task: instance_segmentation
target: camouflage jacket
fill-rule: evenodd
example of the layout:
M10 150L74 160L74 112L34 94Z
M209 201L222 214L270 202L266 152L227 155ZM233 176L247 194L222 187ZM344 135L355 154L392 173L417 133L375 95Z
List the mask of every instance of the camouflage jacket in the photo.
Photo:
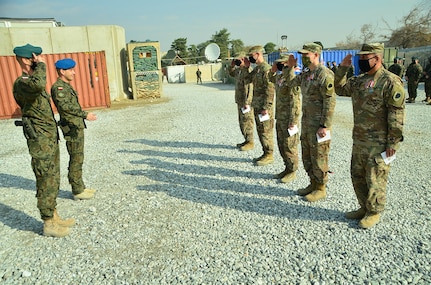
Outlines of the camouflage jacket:
M335 86L337 94L351 95L352 100L354 120L353 135L353 143L368 146L383 146L387 148L397 149L399 142L403 140L404 110L405 93L401 78L388 71L382 67L373 75L363 74L346 80L346 75L348 67L343 66L336 72L335 81Z
M67 124L68 128L76 128L81 129L85 128L85 124L84 120L87 116L89 112L83 111L79 103L78 96L77 92L73 89L71 85L59 78L58 78L51 88L51 94L55 105L60 115L60 126L65 136L68 131L64 128Z
M270 77L271 82L273 82L275 86L276 99L275 116L276 119L285 121L289 125L298 125L301 110L300 89L299 87L290 87L286 85L286 80L285 75L286 69L284 69L282 74L273 73Z
M403 68L405 67L397 63L395 63L391 65L388 69L388 71L389 71L397 75L401 78L403 77L405 69Z
M253 96L253 87L252 83L247 81L247 79L249 72L249 68L241 67L237 68L235 67L230 67L229 71L229 75L235 78L235 103L242 106L251 105Z
M431 63L428 63L423 71L425 78L425 80L426 82L430 82L431 80Z
M422 66L419 64L417 64L411 63L408 67L406 71L405 76L406 76L408 81L415 82L419 81L422 75L422 70L423 72Z
M332 122L336 101L336 96L334 88L334 76L332 71L323 65L319 64L313 71L307 70L296 76L295 76L293 68L288 68L286 75L286 84L291 87L300 86L302 95L302 130L316 133L319 127L325 127L329 129L332 127Z
M252 106L258 113L262 110L272 110L273 106L274 96L274 84L270 81L269 77L271 72L271 67L267 62L262 62L255 67L249 74L247 80L253 82L253 91Z
M35 139L41 135L49 138L58 139L58 131L57 126L51 106L49 94L45 91L46 81L46 63L38 63L32 75L31 76L25 73L16 79L13 86L13 95L17 104L20 106L22 114L23 126L23 130L24 134L27 139Z

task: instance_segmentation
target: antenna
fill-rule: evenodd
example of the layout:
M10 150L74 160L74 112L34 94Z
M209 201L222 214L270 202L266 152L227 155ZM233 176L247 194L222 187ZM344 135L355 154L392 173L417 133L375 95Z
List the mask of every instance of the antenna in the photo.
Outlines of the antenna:
M219 46L215 43L210 43L205 49L205 56L208 61L213 61L217 60L220 55L220 50Z

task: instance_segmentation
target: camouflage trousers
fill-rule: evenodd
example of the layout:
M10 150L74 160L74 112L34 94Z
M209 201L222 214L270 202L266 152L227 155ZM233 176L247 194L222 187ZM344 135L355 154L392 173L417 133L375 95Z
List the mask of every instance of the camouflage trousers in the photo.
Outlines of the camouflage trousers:
M426 97L431 97L431 80L426 80L424 84L424 86Z
M386 202L386 191L387 181L390 169L390 165L386 165L381 156L381 153L385 150L381 146L377 147L361 146L354 144L352 149L351 168L351 176L352 182L359 205L371 212L378 213L382 212L384 210Z
M416 81L408 81L408 94L410 99L416 99L417 95L418 82Z
M241 132L246 142L253 142L254 140L254 112L252 106L250 111L244 114L241 110L243 106L239 104L237 104L238 110L238 119Z
M298 151L299 135L298 133L292 136L289 135L288 131L288 124L287 120L283 120L277 119L276 124L277 141L279 152L282 157L287 170L290 172L295 172L298 168Z
M27 142L29 152L32 158L31 160L31 164L36 180L36 190L37 206L40 212L41 218L44 220L51 218L56 207L56 200L58 195L60 182L60 156L59 147L57 139L40 136L35 139L28 139Z
M328 160L330 148L330 140L325 142L317 143L316 134L317 130L316 128L316 132L301 132L301 138L302 159L304 168L310 178L313 179L319 183L324 184L328 183L328 170L329 172Z
M263 153L266 154L271 154L273 153L274 143L273 139L274 133L274 119L272 110L269 110L269 113L270 119L262 122L260 122L259 117L259 115L262 110L258 110L257 112L256 108L254 114L255 119L256 127L259 138L259 140L262 146Z
M83 181L82 174L83 165L84 159L84 129L77 129L77 136L70 140L67 140L66 143L67 150L69 155L68 179L72 189L72 193L75 195L83 192L85 188L85 185Z

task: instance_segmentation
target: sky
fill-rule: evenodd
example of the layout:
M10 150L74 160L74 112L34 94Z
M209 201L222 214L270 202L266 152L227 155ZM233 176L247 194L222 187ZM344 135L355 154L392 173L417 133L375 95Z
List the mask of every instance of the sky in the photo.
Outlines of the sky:
M390 30L402 26L401 21L414 7L430 0L363 0L359 1L339 0L319 1L315 0L301 1L281 1L277 0L265 1L220 0L216 1L188 0L167 0L163 1L151 0L144 1L130 0L115 1L111 0L75 0L71 1L53 0L0 0L0 17L21 18L53 18L67 26L106 25L116 25L125 28L126 41L159 41L162 52L168 51L173 41L179 38L187 38L187 45L197 45L209 40L222 29L227 29L231 40L240 39L246 46L257 45L264 45L269 42L275 43L277 47L284 46L292 50L299 49L305 42L320 41L326 47L334 47L336 43L345 41L347 36L359 38L361 26L369 24L376 28L376 34L390 34ZM281 35L287 35L287 40L281 40Z

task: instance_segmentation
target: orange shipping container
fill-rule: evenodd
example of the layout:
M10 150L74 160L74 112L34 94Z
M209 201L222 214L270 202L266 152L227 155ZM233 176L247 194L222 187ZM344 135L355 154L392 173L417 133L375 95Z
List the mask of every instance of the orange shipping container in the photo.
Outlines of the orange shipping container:
M85 52L73 53L51 54L44 54L47 67L47 82L46 89L49 94L52 85L57 79L57 74L55 66L56 61L63 58L71 58L77 62L75 69L76 75L71 84L78 93L80 103L83 109L107 108L111 106L106 65L106 60L104 50L97 52ZM23 74L14 56L0 56L0 119L7 119L21 116L19 107L15 102L12 92L13 83L17 77ZM53 105L55 111L55 106Z

